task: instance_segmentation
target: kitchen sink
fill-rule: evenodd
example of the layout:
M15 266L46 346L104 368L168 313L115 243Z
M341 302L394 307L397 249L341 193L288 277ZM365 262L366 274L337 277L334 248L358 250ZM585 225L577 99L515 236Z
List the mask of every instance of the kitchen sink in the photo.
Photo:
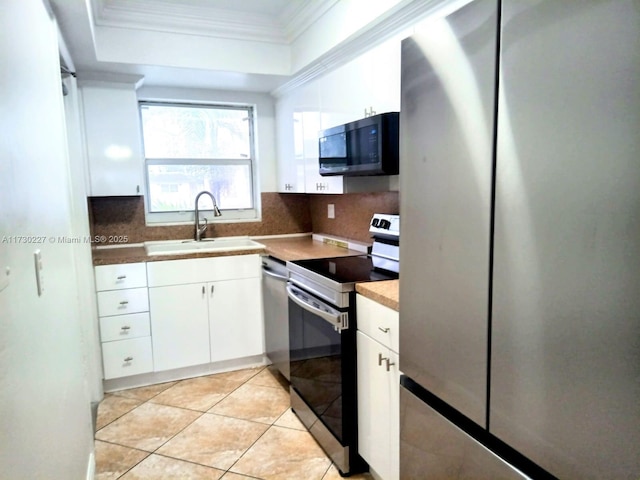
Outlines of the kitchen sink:
M200 241L190 240L150 241L144 243L147 254L151 256L156 255L180 255L192 253L207 252L219 252L245 250L257 250L264 249L265 246L252 240L248 237L220 237L222 238L204 239Z

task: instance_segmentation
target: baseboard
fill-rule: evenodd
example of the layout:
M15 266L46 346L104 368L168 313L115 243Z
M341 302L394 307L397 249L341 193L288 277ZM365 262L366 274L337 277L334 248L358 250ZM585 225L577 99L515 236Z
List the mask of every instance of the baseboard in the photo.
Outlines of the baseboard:
M117 378L103 381L103 387L105 392L109 392L161 383L212 374L265 365L269 363L264 354L255 356L183 368L158 372L149 373L126 377Z

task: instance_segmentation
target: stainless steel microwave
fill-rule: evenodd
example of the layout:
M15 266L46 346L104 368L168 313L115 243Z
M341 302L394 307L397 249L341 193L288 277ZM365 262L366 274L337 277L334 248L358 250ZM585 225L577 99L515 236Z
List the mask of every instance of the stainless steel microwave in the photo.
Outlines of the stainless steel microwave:
M376 175L394 175L399 173L399 112L389 112L369 117L325 130L319 133L319 173L324 176L333 175L353 176Z

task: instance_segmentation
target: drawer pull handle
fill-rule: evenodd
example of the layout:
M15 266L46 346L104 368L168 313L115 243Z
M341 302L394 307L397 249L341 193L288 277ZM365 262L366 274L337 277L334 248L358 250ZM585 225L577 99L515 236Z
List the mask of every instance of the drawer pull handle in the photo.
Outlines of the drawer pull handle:
M124 361L127 362L131 362L133 359L133 357L129 356L125 358Z
M214 285L211 285L211 293L213 296L214 290Z
M379 330L384 333L389 333L390 329L389 327L384 328L380 327L378 327Z
M389 372L390 370L390 366L392 366L396 364L391 362L390 362L389 358L386 358L386 371Z
M205 292L205 286L202 286L202 293L204 296Z
M125 326L127 325L123 326L122 325L121 330L126 331L130 330L131 327L129 326Z
M125 300L121 301L119 304L122 306L124 306L128 304L129 302Z
M117 277L117 280L122 280L126 279L126 275L121 275Z
M389 361L388 358L382 356L382 353L379 353L378 356L378 366L381 366L383 361L387 360L386 361L388 362Z

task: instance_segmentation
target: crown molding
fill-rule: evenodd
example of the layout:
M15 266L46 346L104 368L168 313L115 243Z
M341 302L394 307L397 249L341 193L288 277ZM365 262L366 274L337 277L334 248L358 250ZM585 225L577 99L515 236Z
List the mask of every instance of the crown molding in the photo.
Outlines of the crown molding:
M443 15L456 10L473 0L403 0L394 7L363 28L356 32L344 41L328 51L294 74L289 81L270 92L274 97L279 98L326 73L343 65L376 46L397 35L409 29L430 16Z
M279 14L279 20L284 29L287 39L290 44L335 5L340 0L307 0L300 2L289 2L283 11Z
M291 2L278 14L271 14L227 9L196 2L182 3L172 0L91 0L95 26L149 30L173 33L265 42L288 45L319 18L339 0L302 0Z

